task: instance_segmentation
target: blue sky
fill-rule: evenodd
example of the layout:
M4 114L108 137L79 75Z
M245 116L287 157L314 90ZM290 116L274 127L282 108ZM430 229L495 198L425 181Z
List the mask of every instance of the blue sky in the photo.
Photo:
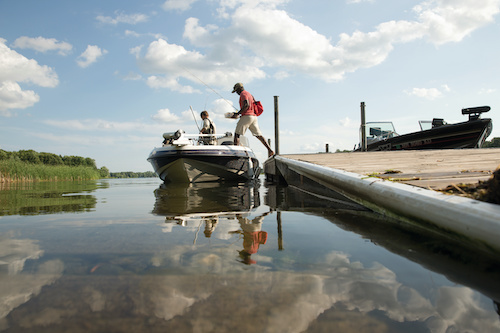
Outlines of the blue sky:
M64 1L0 0L0 148L9 151L24 149L94 158L98 167L107 166L112 172L153 170L146 159L150 151L162 142L162 133L182 129L189 133L197 133L197 128L189 108L193 107L197 115L204 109L209 111L220 132L234 132L235 121L222 117L237 102L238 96L230 93L234 84L240 81L264 105L265 111L258 119L265 137L274 140L274 96L279 96L281 153L311 153L323 151L327 142L331 149L352 149L359 140L360 102L366 102L367 121L392 120L399 134L419 130L418 121L440 117L451 123L466 120L459 110L465 107L488 105L493 109L483 116L493 118L494 130L489 139L500 136L500 125L495 126L500 106L500 30L499 21L500 0L341 0L337 1L271 0ZM250 143L263 163L267 152L257 139L250 137Z

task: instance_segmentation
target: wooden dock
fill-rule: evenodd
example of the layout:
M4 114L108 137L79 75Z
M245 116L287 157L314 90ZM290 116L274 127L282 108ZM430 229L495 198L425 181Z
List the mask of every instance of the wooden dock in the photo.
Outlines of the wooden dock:
M331 168L338 169L364 175L375 175L382 178L391 178L406 184L433 189L441 189L453 184L471 184L489 179L491 175L500 165L500 148L492 148L488 149L467 149L399 151L333 153L301 154L288 154L280 156L290 159L307 162Z

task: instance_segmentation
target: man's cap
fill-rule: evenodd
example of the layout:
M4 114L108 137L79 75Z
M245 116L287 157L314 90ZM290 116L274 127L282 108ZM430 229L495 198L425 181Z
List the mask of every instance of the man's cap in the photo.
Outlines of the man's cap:
M233 88L232 94L233 93L235 92L239 89L243 90L244 88L242 83L236 83Z

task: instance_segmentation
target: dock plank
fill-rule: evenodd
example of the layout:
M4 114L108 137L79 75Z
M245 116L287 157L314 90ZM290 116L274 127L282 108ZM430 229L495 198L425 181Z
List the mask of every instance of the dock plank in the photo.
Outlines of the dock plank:
M500 165L500 148L489 148L487 149L460 149L438 150L394 151L366 152L331 153L301 154L287 154L282 156L288 158L307 162L364 175L383 174L389 171L399 171L399 173L382 176L397 179L403 183L426 188L439 189L444 188L452 184L472 184L489 179L491 175Z

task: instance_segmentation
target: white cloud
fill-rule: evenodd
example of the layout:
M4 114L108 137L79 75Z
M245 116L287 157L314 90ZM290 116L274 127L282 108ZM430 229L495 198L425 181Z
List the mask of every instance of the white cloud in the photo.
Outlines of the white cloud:
M166 38L163 34L159 33L139 33L135 31L129 30L125 30L125 36L139 38L144 36L148 37L152 37L156 39L160 39L161 38L166 39Z
M273 75L275 79L279 80L283 80L288 78L290 77L290 73L286 71L278 71Z
M366 2L370 2L371 3L375 1L376 0L347 0L346 3L349 4L354 4Z
M357 127L358 125L353 122L349 117L346 117L342 119L339 119L339 124L343 127L351 128L352 127Z
M5 44L5 40L0 38L0 82L6 81L25 82L29 82L44 87L53 87L57 86L59 82L57 74L55 73L53 69L47 66L40 66L34 59L28 59L22 55L8 48Z
M369 32L355 31L351 34L341 33L337 42L332 42L330 37L323 35L292 17L285 11L277 8L288 1L284 0L249 0L240 2L222 1L217 11L221 20L227 20L229 26L219 27L212 24L202 26L197 18L188 18L185 23L184 37L194 46L190 51L181 45L170 44L161 38L150 44L145 57L139 60L141 67L145 72L156 75L164 75L170 83L181 77L194 81L193 75L187 75L181 68L187 68L197 77L207 83L227 87L244 77L246 82L265 77L264 67L274 67L277 73L286 73L290 75L300 73L319 78L328 82L342 80L346 74L360 69L376 66L385 61L396 45L402 43L409 43L418 39L425 39L437 45L459 41L477 29L493 21L494 17L499 11L500 0L461 0L457 1L441 0L433 0L425 1L413 8L414 19L382 22ZM181 10L190 6L191 2L165 1L164 8ZM177 85L170 84L164 86L179 89Z
M39 101L39 96L32 90L23 90L19 83L30 83L44 87L53 87L57 86L59 82L58 77L54 70L47 66L40 66L35 60L27 58L6 46L6 40L0 37L0 114L7 117L11 113L7 110L16 109L23 109L33 105Z
M435 88L414 88L406 94L411 95L418 97L433 100L437 98L442 96L442 92L439 89Z
M171 113L169 109L161 109L154 115L152 117L153 120L163 123L174 123L179 121L180 119L179 117L172 113Z
M134 31L130 30L125 30L125 36L139 37L142 35Z
M117 12L115 12L115 17L105 16L97 16L96 19L102 23L114 25L116 25L120 23L133 24L133 25L139 23L148 21L149 17L147 15L138 13L134 14L129 14L129 15Z
M16 109L23 109L32 106L40 100L39 96L33 91L29 90L23 91L19 85L15 82L11 81L4 81L0 83L0 115L6 116L10 116L12 114L7 110Z
M166 11L176 10L179 11L185 11L190 9L192 4L199 0L168 0L163 3L162 8Z
M220 59L203 55L199 52L186 50L183 46L171 44L162 39L160 39L151 43L148 48L144 57L138 59L139 66L145 73L155 74L148 79L148 85L155 88L166 87L176 91L187 92L199 92L191 87L180 84L178 78L183 78L198 84L203 83L209 85L223 86L229 90L235 82L241 81L241 77L245 77L247 83L255 79L265 77L265 73L260 69L251 63L243 63L239 62L237 57L225 63Z
M70 53L72 49L72 45L66 42L60 42L53 38L48 38L40 37L32 38L25 36L23 36L16 39L13 44L13 47L24 49L33 49L39 52L44 53L48 51L57 50L60 55L66 55Z
M139 58L141 51L143 47L143 45L139 45L141 46L137 46L133 48L132 48L129 50L130 54L135 55L136 58Z
M176 78L172 77L167 77L151 76L146 79L148 85L152 88L167 88L173 91L184 93L188 93L199 92L199 91L190 86L184 86L179 83Z
M218 30L218 27L215 25L208 25L205 27L201 27L199 24L199 20L195 18L191 17L186 20L185 25L183 37L188 39L194 44L198 45L209 46L213 40L212 36L209 34ZM204 39L209 38L208 42Z
M493 22L495 15L499 13L499 0L459 0L455 1L445 0L431 0L414 7L414 11L418 14L418 19L419 23L424 29L429 39L434 43L439 45L449 42L458 42L475 30L489 23Z
M183 71L182 66L185 63L195 63L203 60L204 58L201 53L187 50L182 46L169 43L162 39L152 42L149 46L145 57L141 59L140 64L145 71L150 72L175 72L179 73Z
M451 90L451 88L447 85L445 84L441 86L444 91L446 92L450 92Z
M126 80L135 81L143 79L141 75L134 72L130 72L122 79Z
M105 54L109 52L105 50L101 50L98 46L92 45L88 45L86 50L76 59L77 63L80 67L85 68L97 61L97 59L104 55Z
M487 89L485 88L481 89L479 92L479 94L483 95L481 94L491 94L496 93L496 89L492 88Z

